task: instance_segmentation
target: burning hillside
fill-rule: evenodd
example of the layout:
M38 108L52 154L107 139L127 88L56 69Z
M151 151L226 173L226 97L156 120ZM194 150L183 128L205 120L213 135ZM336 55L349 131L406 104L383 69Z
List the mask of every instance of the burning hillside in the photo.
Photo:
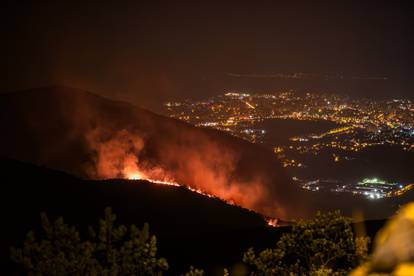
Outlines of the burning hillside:
M197 128L175 120L158 115L126 103L111 101L89 93L67 88L54 87L2 95L0 107L0 122L3 128L8 130L1 138L0 154L70 172L84 177L101 179L114 178L144 179L163 184L176 185L181 184L206 195L214 196L231 203L274 217L291 217L302 215L304 208L300 207L302 191L290 183L273 154L259 147L217 131Z
M145 143L143 138L124 129L108 136L105 132L95 128L87 136L87 140L94 156L94 166L88 172L91 178L116 178L139 179L147 180L155 183L178 186L182 183L191 190L207 196L212 196L220 198L230 204L235 204L253 210L257 209L257 205L266 197L266 188L259 178L245 183L232 179L232 175L235 171L236 155L225 150L219 151L215 145L207 145L208 149L201 150L199 154L182 150L173 155L183 154L188 157L194 156L187 162L182 162L177 169L168 171L159 165L161 163L166 164L169 160L164 157L159 163L149 162L145 157L140 157L145 148ZM271 213L280 216L282 209L275 209L276 213ZM166 156L172 153L167 151ZM186 176L191 174L192 178Z
M166 176L165 172L163 172L160 168L147 172L140 169L138 164L138 160L135 156L131 156L127 154L125 158L119 157L123 160L119 162L125 166L120 168L122 177L126 178L130 180L145 180L152 183L163 185L180 187L184 187L193 192L212 198L218 198L224 201L228 204L233 205L237 205L242 207L232 200L228 200L221 198L218 196L190 186L181 185L176 182L172 179ZM275 227L279 227L277 218L263 216L263 218L267 223L268 226ZM158 173L153 174L154 170Z
M125 130L118 131L113 137L106 140L100 140L103 136L101 132L95 129L88 134L87 139L95 156L93 169L89 171L90 177L103 179L114 178L126 178L132 180L146 180L154 183L175 186L184 186L190 190L209 197L216 197L221 199L230 204L235 204L247 208L249 199L248 197L244 198L237 189L230 187L226 190L220 189L217 192L216 187L206 187L208 190L201 187L182 185L178 184L173 175L168 173L164 169L159 166L154 165L150 166L147 162L139 160L140 153L144 147L144 141L138 135L134 135ZM199 181L202 185L205 181ZM256 193L255 196L261 196Z

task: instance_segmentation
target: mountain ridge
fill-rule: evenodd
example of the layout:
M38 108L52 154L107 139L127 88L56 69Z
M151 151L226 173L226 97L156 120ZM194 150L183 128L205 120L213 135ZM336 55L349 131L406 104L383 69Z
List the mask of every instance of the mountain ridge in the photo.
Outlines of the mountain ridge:
M0 95L0 128L4 130L0 138L0 156L11 158L60 170L88 179L127 178L141 178L178 183L184 185L270 217L275 217L287 220L310 217L318 210L324 211L341 210L344 215L352 216L356 213L363 213L366 219L381 219L389 217L397 211L400 205L408 202L412 197L410 192L398 199L391 198L375 201L352 195L305 191L290 181L273 152L264 148L216 130L196 127L180 121L162 116L120 101L112 101L88 92L70 88L53 87L36 89Z
M302 199L293 204L291 200L306 194L290 182L273 153L261 147L216 130L195 127L184 122L162 116L127 103L107 99L86 91L59 86L34 89L0 95L0 126L7 130L0 138L0 155L65 171L79 176L91 178L109 178L126 177L123 167L135 163L154 179L171 178L176 182L196 188L247 208L272 216L294 216L307 211L303 208L298 208ZM127 157L133 161L125 165Z
M97 223L106 207L111 207L118 218L117 223L128 225L135 224L140 228L147 221L150 226L150 232L157 236L160 255L166 257L171 262L171 272L184 272L190 264L202 267L215 267L219 265L231 265L240 260L242 252L252 245L263 248L272 242L284 231L268 226L261 215L245 209L227 204L221 200L203 196L182 187L164 186L140 180L84 180L61 171L5 158L0 158L2 192L0 203L0 213L3 222L0 231L0 269L3 273L14 271L13 265L9 261L9 246L21 246L27 232L33 229L38 233L40 229L40 213L44 212L52 219L62 216L67 224L76 226L83 237L87 236L87 229L89 225ZM176 254L179 247L181 254Z

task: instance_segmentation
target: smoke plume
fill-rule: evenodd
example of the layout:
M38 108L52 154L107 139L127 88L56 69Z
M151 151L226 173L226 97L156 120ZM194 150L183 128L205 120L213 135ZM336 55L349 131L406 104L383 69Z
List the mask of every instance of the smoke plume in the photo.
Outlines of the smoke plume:
M123 129L118 131L96 128L87 133L87 141L93 154L94 165L89 172L90 177L97 178L117 178L144 179L154 181L177 183L188 186L193 189L209 195L215 196L229 203L265 213L280 216L285 216L283 208L272 201L272 191L258 174L249 179L244 179L239 175L238 166L240 159L239 153L197 133L190 131L182 139L180 144L166 143L161 143L151 150L156 151L150 156L146 147L144 138L138 133Z
M20 93L18 97L12 94L3 106L3 114L13 114L20 110L20 114L26 114L28 119L5 120L3 124L9 130L3 140L5 145L17 144L17 148L3 147L4 155L41 164L85 177L96 179L116 178L143 179L166 183L180 184L235 204L270 216L289 217L297 216L303 209L298 206L302 192L285 177L283 170L272 152L260 147L215 130L198 128L176 120L164 117L126 103L113 101L85 92L70 88L52 87Z

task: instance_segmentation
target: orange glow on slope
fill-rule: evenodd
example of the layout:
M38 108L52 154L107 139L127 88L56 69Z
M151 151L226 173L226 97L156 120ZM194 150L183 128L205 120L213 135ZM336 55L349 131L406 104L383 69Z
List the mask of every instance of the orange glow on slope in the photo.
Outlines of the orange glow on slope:
M193 188L189 186L187 186L181 185L173 181L169 181L153 179L146 177L145 173L143 173L138 170L134 170L136 171L126 172L125 174L127 179L132 180L144 180L152 183L164 185L180 187L184 187L189 190L196 193L206 196L210 198L218 198L217 196L210 194L207 193L199 189ZM268 226L273 227L278 227L278 219L276 218L268 218L264 217L264 219L267 223ZM233 205L237 205L232 201L220 199L222 200L228 204Z
M167 181L164 176L164 179L157 179L147 176L147 174L141 171L135 163L132 170L125 168L123 173L125 177L126 178L130 180L145 180L153 183L166 185L173 186L182 186L177 183L173 181Z
M123 167L122 172L122 176L130 180L145 180L153 183L172 186L182 186L193 192L212 198L219 198L216 196L208 193L200 189L182 185L178 184L172 177L167 176L167 175L162 168L154 168L147 170L141 169L138 165L138 158L133 154L127 154L123 159L121 163ZM234 205L233 201L224 200L226 203Z
M125 174L126 178L130 180L144 180L152 183L166 185L171 186L184 187L193 192L212 198L217 198L217 197L211 194L209 194L199 189L197 189L187 186L181 185L173 181L168 181L164 180L154 179L148 177L143 173L137 170L138 171L129 172ZM233 202L227 202L226 200L226 203L234 205Z
M127 179L132 180L144 180L156 184L171 186L179 187L183 187L191 191L210 198L216 198L221 200L231 205L238 205L232 200L225 200L214 195L206 192L200 189L187 186L179 184L170 177L167 177L167 175L161 168L157 168L148 170L141 169L138 165L138 159L134 156L129 156L124 158L122 164L124 167L122 170L122 176ZM263 216L263 218L267 223L268 226L273 227L278 227L278 219ZM248 208L240 206L241 207L250 210Z
M266 219L268 226L274 227L278 227L279 226L278 223L278 219L276 218L266 218Z
M135 135L124 129L109 136L104 130L96 129L88 134L87 138L95 159L95 163L90 172L91 176L98 179L121 178L132 180L145 180L156 184L172 186L181 186L193 192L212 198L216 198L232 205L236 205L246 209L265 214L270 214L274 217L283 217L283 209L275 207L274 203L268 195L268 190L262 182L261 177L256 177L245 182L234 179L232 175L235 171L235 165L238 159L237 155L231 151L223 150L213 142L201 144L197 151L189 150L185 147L179 149L166 147L162 149L162 162L141 158L141 153L145 145L144 141L139 135ZM178 154L186 157L185 161L176 162Z
M132 180L139 180L147 178L145 176L145 175L138 171L133 171L135 172L127 172L126 174L126 178Z

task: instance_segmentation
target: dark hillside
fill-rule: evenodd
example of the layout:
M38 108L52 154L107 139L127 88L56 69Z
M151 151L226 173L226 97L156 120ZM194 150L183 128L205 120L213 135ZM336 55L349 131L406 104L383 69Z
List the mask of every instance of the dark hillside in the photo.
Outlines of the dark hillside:
M64 87L47 87L0 95L0 127L3 131L0 137L0 155L57 169L76 175L93 179L125 177L124 169L132 162L156 178L170 177L179 183L198 188L247 208L271 215L285 217L303 215L307 212L305 196L303 191L290 183L274 154L270 151L224 133L209 129L197 128L177 120L161 116L141 108L122 102L114 101L80 90Z
M164 186L143 181L112 180L104 181L96 181L82 180L65 173L4 158L0 160L2 190L0 204L2 223L0 237L0 267L5 268L8 261L9 247L23 241L26 233L40 224L40 212L45 212L51 217L63 216L67 223L78 226L79 230L86 230L88 225L95 224L102 215L105 207L111 206L118 217L119 224L135 224L141 227L144 222L149 222L151 232L158 237L160 256L166 257L171 264L171 270L177 272L185 270L190 264L212 269L221 265L230 265L241 260L241 253L251 246L259 247L271 246L282 229L269 228L260 215L235 206L228 205L219 200L206 197L179 187Z

